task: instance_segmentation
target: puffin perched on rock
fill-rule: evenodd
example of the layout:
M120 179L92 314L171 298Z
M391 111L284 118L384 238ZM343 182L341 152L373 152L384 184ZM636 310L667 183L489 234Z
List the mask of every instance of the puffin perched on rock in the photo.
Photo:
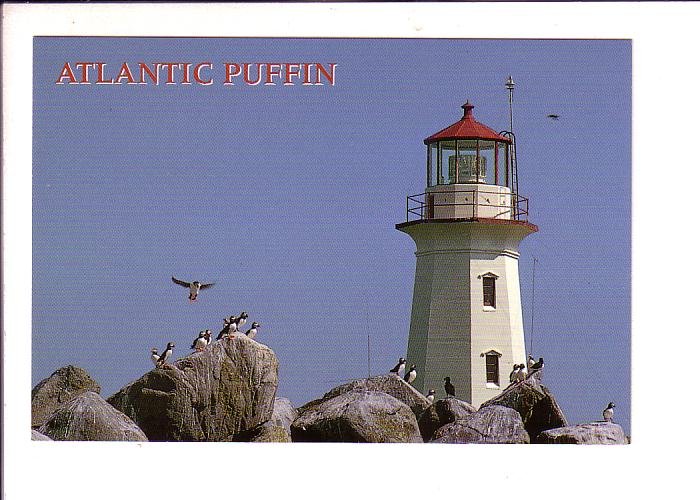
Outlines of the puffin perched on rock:
M541 356L538 361L534 363L531 367L531 371L537 370L543 368L544 364L543 358Z
M257 333L257 329L261 326L258 322L253 322L251 326L245 333L246 336L251 339L254 339Z
M151 349L151 359L154 365L157 366L160 356L158 352L158 349L154 347L154 348Z
M189 288L189 298L190 302L196 301L199 291L208 288L212 287L215 283L202 283L198 281L188 282L177 279L173 276L171 278L174 283L186 288Z
M165 365L167 361L172 354L173 349L175 345L174 343L170 342L167 345L166 349L164 351L160 356L156 364L157 367L161 367Z
M396 366L390 370L390 373L392 373L400 377L402 377L403 376L406 364L406 359L402 357L400 357Z
M516 382L517 380L517 375L519 371L520 365L518 364L513 364L513 369L509 376L509 379L510 383Z
M426 397L431 404L434 402L435 395L435 391L434 389L430 389Z
M404 379L406 382L410 384L415 380L417 373L415 364L412 364L410 370L405 374Z
M605 422L613 422L614 411L613 409L616 405L612 402L610 402L607 407L603 410L603 417Z
M197 351L203 351L207 344L206 333L206 331L200 331L197 338L194 340L191 346L191 349L195 349Z
M449 376L444 378L444 382L445 382L444 386L446 393L448 397L455 397L455 388L453 384L452 384Z

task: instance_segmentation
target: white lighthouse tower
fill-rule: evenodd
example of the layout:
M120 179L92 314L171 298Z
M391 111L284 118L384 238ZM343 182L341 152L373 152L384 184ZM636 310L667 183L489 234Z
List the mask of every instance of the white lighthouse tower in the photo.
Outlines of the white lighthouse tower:
M427 187L424 193L407 197L407 221L396 225L397 229L411 236L416 245L416 269L407 358L409 364L416 364L418 374L413 386L425 394L430 388L443 395L444 378L449 376L459 399L478 405L495 396L509 385L509 376L514 364L527 364L522 316L518 269L519 243L526 236L537 231L537 227L527 221L528 200L518 195L513 132L498 133L473 119L473 105L466 102L461 120L423 140L427 147Z

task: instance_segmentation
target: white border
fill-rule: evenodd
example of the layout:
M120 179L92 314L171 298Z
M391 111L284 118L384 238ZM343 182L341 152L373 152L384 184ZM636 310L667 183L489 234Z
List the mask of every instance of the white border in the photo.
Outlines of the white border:
M694 254L697 210L698 158L695 152L698 106L692 90L699 80L697 59L699 6L692 3L520 3L450 4L397 4L83 5L3 5L3 256L5 435L4 477L6 498L141 498L159 493L171 497L254 494L265 497L303 492L306 497L356 498L359 492L413 497L448 491L503 497L545 495L550 487L566 498L588 498L593 494L622 498L639 491L684 499L691 490L693 454L685 458L682 449L698 443L683 426L697 417L694 394L681 398L681 388L668 385L660 368L667 345L682 345L691 359L698 351L697 292L692 285L700 281ZM48 443L29 441L29 427L31 283L31 135L32 39L33 35L168 36L253 36L455 38L629 38L633 40L633 309L632 446L622 447L512 447L377 446L188 444ZM682 272L686 285L675 298L674 315L662 310L667 298L661 269L671 260ZM655 186L671 172L683 175L673 192L661 191ZM678 138L679 147L665 147L662 159L657 150L660 135ZM671 415L660 412L669 400L675 400ZM205 471L200 482L194 472L199 467ZM661 453L656 446L673 447Z

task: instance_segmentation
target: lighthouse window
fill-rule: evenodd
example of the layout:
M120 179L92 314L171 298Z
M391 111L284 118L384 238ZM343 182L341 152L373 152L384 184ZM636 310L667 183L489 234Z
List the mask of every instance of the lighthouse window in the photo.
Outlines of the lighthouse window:
M483 284L483 293L484 297L483 306L489 306L494 308L496 307L495 286L495 276L485 276L482 278Z
M441 184L453 184L456 182L454 165L454 159L456 152L456 141L441 141L439 144L439 157L440 163L438 183Z
M487 354L485 358L486 358L486 382L492 384L499 385L499 368L498 355L494 354Z
M429 186L434 186L438 184L438 173L439 168L438 159L438 147L437 143L430 143L428 150L428 180Z

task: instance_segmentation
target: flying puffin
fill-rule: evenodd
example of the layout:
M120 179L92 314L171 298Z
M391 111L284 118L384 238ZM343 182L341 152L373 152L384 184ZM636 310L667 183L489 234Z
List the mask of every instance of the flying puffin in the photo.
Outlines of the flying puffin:
M153 363L156 367L160 356L158 353L157 347L156 349L155 347L151 349L151 359Z
M426 396L429 402L432 404L434 400L435 396L435 391L434 389L430 389L427 396Z
M454 385L450 382L450 377L445 377L444 380L445 384L444 385L445 390L448 397L455 397L455 389Z
M410 370L405 374L404 379L404 380L410 384L415 380L417 374L416 369L416 365L412 363Z
M603 417L605 422L613 422L613 418L614 412L613 407L614 409L615 405L613 402L610 402L607 407L603 410Z
M179 280L172 276L171 278L174 283L186 288L189 288L189 299L191 302L196 301L199 291L213 286L216 283L202 283L198 281L194 281L190 283L185 281Z
M257 333L257 328L262 325L256 322L253 322L251 328L246 331L245 334L248 338L254 339Z
M193 342L191 346L191 349L195 349L197 351L203 351L207 344L206 333L205 331L200 331L198 336Z
M170 341L167 345L166 349L160 356L157 361L157 362L156 366L161 367L166 363L168 358L172 355L173 347L176 345Z
M400 377L402 377L404 373L406 363L406 359L402 357L400 357L396 366L390 370L390 373L392 373Z
M539 360L532 365L531 368L532 371L537 370L543 368L544 364L543 358L541 357L540 356Z
M516 381L517 379L517 374L519 370L520 365L518 364L514 364L513 367L513 369L509 376L509 381L512 383Z

